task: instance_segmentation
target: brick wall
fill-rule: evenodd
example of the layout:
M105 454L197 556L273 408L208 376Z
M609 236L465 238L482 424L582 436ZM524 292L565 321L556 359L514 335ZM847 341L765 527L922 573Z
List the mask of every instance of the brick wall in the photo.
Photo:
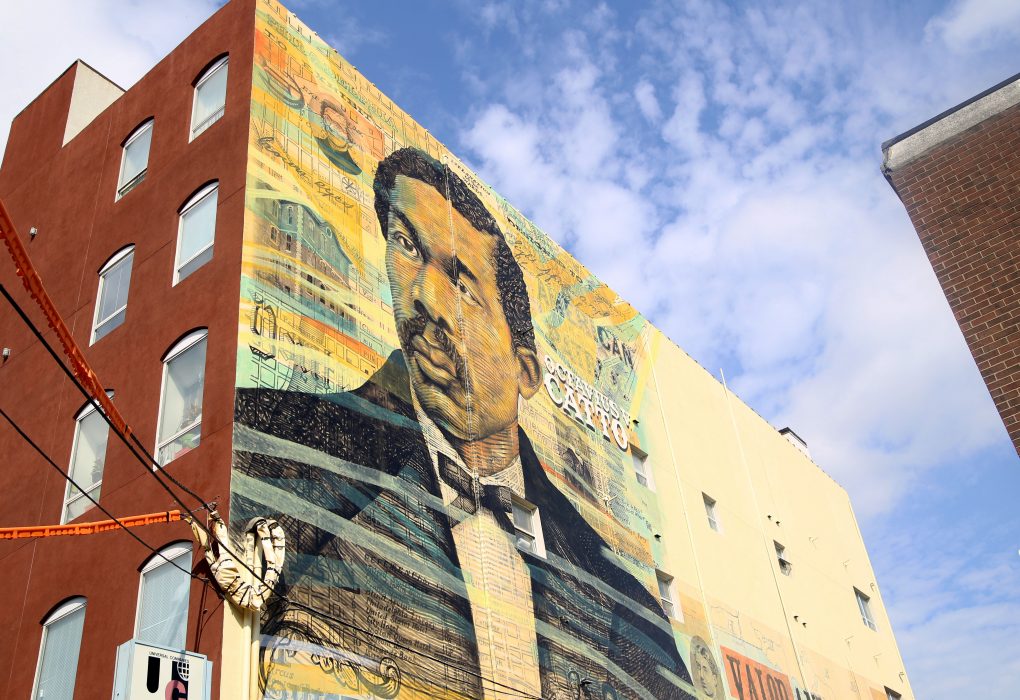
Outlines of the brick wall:
M1020 455L1020 105L1016 105L963 132L888 174L890 181L903 202L1011 438Z

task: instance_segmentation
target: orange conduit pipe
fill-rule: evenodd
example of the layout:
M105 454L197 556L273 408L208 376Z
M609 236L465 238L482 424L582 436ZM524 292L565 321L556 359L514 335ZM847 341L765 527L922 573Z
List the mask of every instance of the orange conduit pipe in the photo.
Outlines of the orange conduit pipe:
M132 434L130 428L107 395L103 386L96 375L90 367L44 287L41 278L33 265L2 200L0 200L0 238L5 244L26 289L42 310L50 328L54 330L69 362L71 371L99 405L118 431L127 438Z
M126 527L137 527L155 524L175 522L182 518L179 510L160 512L119 518L119 523L115 520L109 520L63 525L49 525L6 528L0 528L0 540L45 537L59 536L96 534Z

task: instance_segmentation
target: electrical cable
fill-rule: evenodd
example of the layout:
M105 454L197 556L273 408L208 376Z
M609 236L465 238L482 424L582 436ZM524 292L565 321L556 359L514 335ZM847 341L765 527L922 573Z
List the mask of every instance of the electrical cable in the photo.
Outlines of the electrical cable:
M28 444L55 470L97 508L111 519L134 539L153 553L163 558L165 562L174 566L190 577L205 582L210 581L206 577L195 574L185 569L153 547L125 525L115 516L103 506L84 489L66 472L57 465L54 460L0 407L0 414L20 436Z
M157 480L172 497L189 515L194 516L195 510L204 509L209 510L209 504L189 488L163 469L156 459L141 444L137 437L132 433L137 448L120 432L110 418L101 410L101 416L133 454ZM82 395L91 403L96 400L67 367L50 344L20 306L11 296L4 286L0 283L0 292L62 370L71 380ZM190 509L162 480L157 471L162 473L173 483L201 504L201 509Z
M233 552L228 544L223 542L203 523L194 517L194 510L190 509L167 484L160 479L157 470L166 475L172 482L194 498L206 509L210 509L209 504L187 487L165 472L155 459L144 448L135 435L131 434L145 456L143 458L103 411L98 411L113 431L145 468L182 508L190 514L194 522L240 565L255 577L255 579L268 587L262 575L246 564L243 558ZM282 601L310 613L398 647L476 677L495 686L500 686L509 690L495 690L501 693L531 700L544 700L541 696L530 695L479 673L435 657L391 639L376 634L323 612L297 602L273 590L272 594ZM87 400L91 402L95 399L66 366L33 322L0 283L0 292L56 362Z
M324 620L336 623L366 635L383 641L405 650L416 654L422 657L456 669L490 684L509 689L509 691L494 689L498 692L530 700L545 700L543 696L537 696L522 692L513 687L487 677L478 672L462 667L408 646L396 641L362 628L350 622L339 619L321 611L276 593L278 598L296 608L303 610L319 617Z

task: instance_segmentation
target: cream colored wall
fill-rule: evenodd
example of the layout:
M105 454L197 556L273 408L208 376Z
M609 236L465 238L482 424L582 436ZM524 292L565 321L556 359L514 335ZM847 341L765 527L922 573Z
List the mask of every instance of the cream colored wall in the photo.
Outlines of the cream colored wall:
M866 551L845 490L769 424L669 340L658 334L653 388L646 394L639 429L643 447L650 455L661 510L665 515L661 568L675 576L678 590L684 599L684 633L704 635L705 622L710 623L713 647L725 646L752 658L766 659L802 687L824 699L884 697L885 685L908 699L913 697ZM869 596L878 631L866 627L857 609L854 586ZM714 497L722 532L714 532L709 526L701 494ZM773 542L780 541L793 565L791 576L780 573Z
M63 140L63 144L66 144L85 128L97 116L124 93L124 90L83 62L78 60L75 67L76 72Z

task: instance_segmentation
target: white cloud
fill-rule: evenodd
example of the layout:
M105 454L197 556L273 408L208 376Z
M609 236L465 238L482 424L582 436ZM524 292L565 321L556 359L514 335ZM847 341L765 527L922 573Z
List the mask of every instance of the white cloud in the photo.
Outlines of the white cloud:
M953 528L947 531L939 522L923 522L924 529L941 533L925 542L902 534L888 536L875 565L891 573L881 581L886 602L895 599L895 606L890 612L916 697L935 698L1014 698L1020 671L1020 657L1016 653L1016 638L1020 628L1020 605L1015 596L1015 585L1020 572L1020 560L1015 551L996 549L987 545L989 532L966 519L954 519Z
M634 97L638 105L641 112L648 121L654 124L658 122L662 116L661 108L655 95L655 87L649 82L643 79L634 87Z
M1012 0L958 0L941 15L932 19L925 27L926 36L931 40L939 40L952 50L959 53L987 50L996 44L1013 39L1020 38L1020 4Z
M182 0L172 3L138 0L123 2L119 0L36 0L32 2L9 3L4 9L4 20L0 25L0 82L4 87L4 98L0 106L0 149L5 145L10 123L21 110L79 57L124 88L128 88L161 58L168 53L222 4L216 0Z
M707 367L728 366L731 382L745 400L779 423L793 425L811 444L816 459L848 488L860 513L871 517L893 507L922 475L951 455L965 454L998 439L1001 427L901 205L878 171L878 141L893 133L880 98L928 76L933 66L902 51L897 64L909 68L890 73L882 90L869 87L881 73L859 70L884 37L855 35L859 20L791 5L739 14L716 5L695 3L638 21L643 62L675 66L674 70L644 77L630 91L643 119L654 123L665 113L658 149L651 152L644 125L626 123L633 113L612 105L613 76L600 68L602 60L571 27L562 66L529 108L494 104L481 112L462 140L477 157L483 175L627 299L651 315L670 336ZM652 177L632 182L615 177L620 163L635 162ZM940 401L949 386L955 401ZM931 95L909 95L930 105Z

